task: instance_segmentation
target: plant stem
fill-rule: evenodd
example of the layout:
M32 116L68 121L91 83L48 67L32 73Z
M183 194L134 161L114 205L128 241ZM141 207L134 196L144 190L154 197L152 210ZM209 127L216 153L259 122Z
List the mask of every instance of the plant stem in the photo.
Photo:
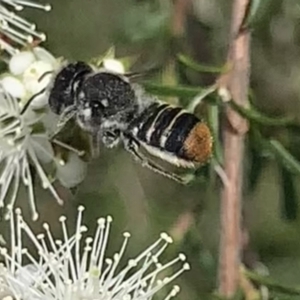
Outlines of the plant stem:
M185 25L187 12L191 4L191 0L175 0L173 6L173 11L171 23L171 28L172 34L173 36L178 38L182 36L184 34L185 30Z
M241 215L243 162L244 158L244 145L245 135L248 129L248 123L235 111L228 106L226 113L226 119L223 130L224 144L224 164L225 172L228 178L228 184L223 187L221 198L221 236L220 247L219 270L219 291L220 295L228 298L233 296L236 292L238 288L239 271L241 258ZM219 88L226 89L234 102L243 107L248 107L249 67L249 53L250 35L247 29L241 31L241 26L250 2L250 0L234 0L233 5L230 44L228 53L227 62L230 67L229 72L220 76L219 83Z

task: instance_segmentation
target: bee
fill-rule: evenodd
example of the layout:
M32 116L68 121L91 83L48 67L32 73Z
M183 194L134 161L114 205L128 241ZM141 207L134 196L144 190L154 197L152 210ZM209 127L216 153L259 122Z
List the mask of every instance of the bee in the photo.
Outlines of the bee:
M209 128L206 123L202 121L193 114L186 111L182 108L159 101L154 97L145 93L141 86L130 82L130 76L114 73L105 69L95 70L84 62L68 63L56 74L49 92L49 105L52 111L60 116L62 123L74 117L79 126L93 136L96 136L105 147L112 148L120 144L142 165L162 175L181 183L186 183L186 177L179 175L167 170L149 156L153 156L161 159L174 166L186 168L196 168L206 163L210 158L212 151L212 136Z

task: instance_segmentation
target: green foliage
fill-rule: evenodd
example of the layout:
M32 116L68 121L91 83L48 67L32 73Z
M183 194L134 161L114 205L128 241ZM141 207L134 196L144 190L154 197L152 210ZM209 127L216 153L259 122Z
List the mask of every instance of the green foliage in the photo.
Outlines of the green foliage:
M271 151L282 165L290 171L294 173L295 174L300 175L300 163L292 156L290 152L286 150L282 144L278 141L274 140L269 140L267 145Z
M295 179L292 173L287 170L283 165L279 165L278 167L279 169L280 175L279 179L282 184L282 207L283 217L287 220L296 220L298 213L297 215L298 209L298 200L295 182Z
M251 27L255 21L255 18L256 20L258 14L262 8L263 4L264 1L260 0L251 0L248 8L243 22L242 25L243 28Z
M298 296L298 298L300 294L300 290L299 288L286 286L271 279L271 278L259 275L248 270L245 270L244 272L248 278L257 283L261 285L263 285L269 288L273 291L292 296Z
M141 3L130 7L127 10L120 25L118 36L120 40L129 43L133 43L133 44L145 42L145 41L154 39L161 35L164 35L164 31L166 31L166 24L169 17L169 12L161 9L152 3L148 2L141 2Z
M267 116L260 112L256 110L253 106L250 108L245 108L240 106L233 101L230 101L229 104L232 108L238 112L244 117L250 121L252 121L258 124L259 124L267 126L285 126L290 125L294 123L294 120L290 118L275 118Z
M179 62L181 63L187 67L197 72L212 73L222 73L226 71L226 67L220 67L208 66L200 64L195 61L191 58L183 54L178 54L177 57Z

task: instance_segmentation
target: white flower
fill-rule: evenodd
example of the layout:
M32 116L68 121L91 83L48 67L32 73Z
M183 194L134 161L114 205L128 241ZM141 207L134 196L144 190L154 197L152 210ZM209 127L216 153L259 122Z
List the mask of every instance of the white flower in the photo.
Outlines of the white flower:
M125 72L125 68L121 61L118 60L113 58L104 58L103 61L103 66L106 70L120 74L124 74Z
M31 51L23 51L21 52L16 54L10 59L9 64L9 68L10 72L14 75L20 75L25 72L26 69L33 63L34 63L35 59L34 53Z
M23 98L26 96L26 92L25 87L21 81L17 78L8 74L1 79L1 82L2 86L6 91L8 93L13 97L18 98Z
M6 248L0 247L0 253L4 259L4 264L0 268L0 288L2 283L3 294L9 292L8 296L23 300L139 300L150 300L157 292L170 283L185 271L189 269L189 265L185 262L185 255L180 254L174 259L165 263L160 262L161 255L172 241L166 233L162 233L159 239L149 247L134 258L130 259L125 265L122 259L130 236L129 232L123 233L124 239L119 251L110 258L106 258L106 251L112 218L110 217L98 219L94 237L86 236L87 227L82 224L82 217L83 207L79 207L76 227L74 235L69 235L66 224L66 217L60 217L63 240L55 240L48 224L44 224L45 233L36 236L22 217L19 209L16 210L16 222L12 213L10 220L11 234L11 253ZM22 244L23 238L29 238L35 247L34 252L29 252ZM179 287L175 285L163 299L169 299L179 293ZM35 259L33 253L37 253L39 258ZM171 267L177 269L171 274Z
M26 7L36 8L48 11L52 8L49 4L43 5L37 3L33 1L25 0L0 0L0 47L5 50L8 54L12 55L18 53L18 47L22 47L32 43L37 42L44 41L46 38L45 34L37 31L35 24L29 22L25 19L17 15L14 11L19 11Z
M7 206L12 208L16 200L19 187L21 181L27 187L31 211L34 219L38 218L34 194L32 169L38 175L43 187L49 189L57 201L62 205L62 201L52 185L52 181L44 169L43 165L52 163L56 172L55 177L60 180L61 184L69 188L77 185L84 179L86 164L78 157L79 152L58 141L50 139L56 129L57 117L50 110L48 106L48 88L52 81L53 75L59 67L59 62L47 51L40 47L36 47L31 50L22 51L13 55L8 63L9 71L0 77L0 207ZM55 152L52 145L54 142L62 149L75 152L67 155L62 164L62 160L55 157ZM12 192L10 200L7 199L9 188Z
M70 152L68 156L68 160L66 161L62 159L55 159L56 167L56 176L62 184L66 187L71 188L77 185L84 180L87 170L87 164L81 159L79 157L76 153L72 152Z
M21 180L28 189L29 201L34 220L38 217L37 211L34 199L32 166L41 180L43 187L50 190L59 203L63 203L52 185L40 162L48 163L54 159L54 154L49 139L49 133L43 123L42 120L46 112L36 112L35 108L46 108L47 104L47 97L45 92L38 95L50 81L50 79L42 86L39 80L41 73L46 70L44 66L39 69L32 67L41 61L39 53L43 51L34 49L31 51L23 51L12 56L9 62L10 73L2 75L0 82L0 163L2 167L0 170L0 207L7 206L12 207L16 199ZM51 66L50 61L42 62L47 65L46 71L54 71L55 65ZM11 186L12 186L12 195L9 201L5 199ZM39 105L35 105L38 100Z
M8 62L9 69L9 73L2 74L0 82L5 90L13 96L20 99L20 103L24 105L34 96L34 100L30 104L36 108L46 107L47 103L47 94L45 89L48 87L51 82L53 74L59 67L59 62L46 50L40 47L36 47L31 50L22 51L13 55Z
M33 185L35 174L40 180L42 187L50 191L58 203L62 204L62 200L53 186L53 181L57 178L64 187L71 188L77 186L85 177L87 164L81 157L89 147L84 143L82 152L56 139L58 116L51 112L48 103L49 91L56 73L62 66L62 61L43 48L38 46L41 41L45 40L45 34L35 31L35 25L13 13L27 7L42 9L46 11L50 9L50 5L42 5L30 0L0 0L0 51L0 57L7 65L7 71L0 74L0 207L12 208L16 202L19 187L22 183L27 187L30 208L34 220L38 218ZM124 64L114 58L113 50L102 58L104 68L117 73L124 73ZM45 171L47 166L49 171Z
M53 153L49 152L52 147L48 139L48 134L44 128L43 130L42 115L31 111L29 108L24 114L20 107L17 99L5 91L0 84L0 177L0 207L3 207L4 205L12 207L15 202L21 180L26 187L27 185L30 207L35 220L38 216L34 199L33 182L33 177L31 167L32 165L40 179L44 188L48 188L52 193L59 203L63 203L54 188L42 166L40 156L53 157ZM11 186L12 192L10 200L5 199ZM38 142L40 138L44 143ZM40 127L39 131L36 127Z

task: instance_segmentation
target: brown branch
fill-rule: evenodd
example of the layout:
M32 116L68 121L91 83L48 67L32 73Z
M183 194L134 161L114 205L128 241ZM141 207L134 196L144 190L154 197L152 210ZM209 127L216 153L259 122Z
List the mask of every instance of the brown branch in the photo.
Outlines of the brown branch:
M244 151L244 138L248 128L247 121L229 107L226 113L227 118L225 122L223 134L224 138L224 162L225 172L228 178L228 184L223 187L221 199L221 235L220 248L219 271L219 293L225 297L232 297L237 290L238 287L241 250L241 198ZM227 93L239 106L247 106L248 102L247 97L249 81L249 51L250 35L247 30L241 30L241 26L245 16L250 0L233 0L233 6L230 45L227 61L230 68L229 72L221 77L218 83L220 90L229 92Z
M186 20L187 12L191 4L191 0L175 0L173 6L173 10L171 23L171 27L172 35L175 37L180 37L184 34L185 30L185 24Z

